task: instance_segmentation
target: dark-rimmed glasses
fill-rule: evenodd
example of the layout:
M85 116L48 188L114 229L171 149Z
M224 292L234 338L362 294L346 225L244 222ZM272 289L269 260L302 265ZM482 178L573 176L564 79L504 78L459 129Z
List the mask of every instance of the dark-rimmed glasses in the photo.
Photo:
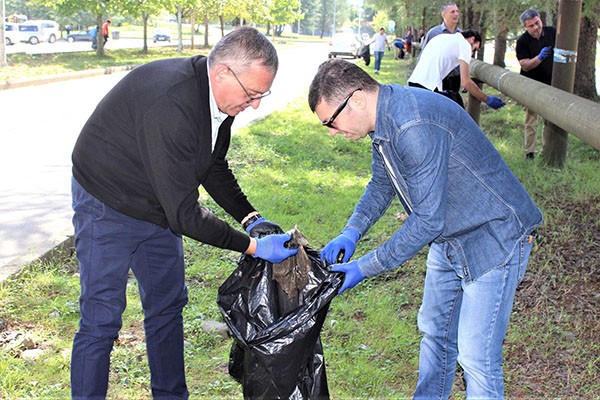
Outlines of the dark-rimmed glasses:
M350 99L356 91L359 91L363 89L359 88L358 88L353 91L345 98L332 115L330 119L326 122L322 122L322 125L329 128L336 129L333 125L334 121L347 105Z
M239 79L236 74L229 66L225 65L231 72L234 77L244 91L247 96L250 99L244 103L250 103L263 98L271 94L271 91L269 90L261 94L256 96L252 96Z

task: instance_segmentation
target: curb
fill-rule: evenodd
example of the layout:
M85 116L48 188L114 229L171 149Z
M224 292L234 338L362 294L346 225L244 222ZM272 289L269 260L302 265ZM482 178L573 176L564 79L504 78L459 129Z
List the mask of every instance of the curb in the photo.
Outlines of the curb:
M50 263L68 251L70 252L74 251L74 237L71 234L57 244L50 244L46 246L46 250L40 255L25 255L17 258L4 265L1 266L0 271L0 282L3 282L14 276L23 268L35 262Z
M34 254L29 254L21 256L10 261L6 264L0 266L0 282L3 282L15 275L23 268L33 263L38 262L47 263L52 262L67 251L74 251L74 238L70 234L61 238L57 244L56 241L49 241L39 244L40 249ZM128 66L109 67L55 75L51 75L44 77L7 81L0 83L0 90L7 90L70 80L102 75L107 75L119 72L126 72L132 70L139 65L126 65Z
M7 90L50 83L64 81L68 80L85 78L93 76L104 75L109 75L113 73L130 71L139 65L128 65L126 66L110 67L87 70L62 74L51 75L43 77L23 79L12 81L6 81L0 84L0 90Z

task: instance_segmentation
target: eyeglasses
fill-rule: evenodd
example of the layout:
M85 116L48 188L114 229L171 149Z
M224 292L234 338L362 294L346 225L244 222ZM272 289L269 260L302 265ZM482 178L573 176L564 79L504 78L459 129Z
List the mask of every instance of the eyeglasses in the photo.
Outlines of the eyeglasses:
M246 88L239 79L236 74L229 66L225 65L231 72L234 77L244 91L248 98L250 99L245 102L248 104L257 100L259 100L271 94L271 91L269 90L263 93L256 96L252 96Z
M326 127L335 129L336 128L332 125L334 121L347 105L350 99L356 91L359 91L363 89L359 88L353 91L345 98L332 115L330 119L326 122L322 122L322 125Z

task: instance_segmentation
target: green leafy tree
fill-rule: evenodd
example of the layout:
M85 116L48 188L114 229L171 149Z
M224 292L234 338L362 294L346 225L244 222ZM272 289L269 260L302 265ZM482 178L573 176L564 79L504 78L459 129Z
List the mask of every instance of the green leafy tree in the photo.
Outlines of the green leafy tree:
M148 53L148 46L147 42L148 38L148 22L150 17L158 15L162 10L171 8L173 3L169 0L119 0L119 9L122 14L132 16L141 20L143 27L143 44L142 51L144 54Z
M268 21L273 27L273 32L274 36L281 36L284 28L285 24L292 23L303 17L300 11L299 13L300 5L300 0L271 0L269 10Z
M302 0L301 8L301 12L303 17L300 21L300 34L314 34L318 26L320 17L320 13L319 6L320 2L317 0Z
M103 57L105 54L102 36L101 27L107 16L116 12L115 2L110 0L101 1L91 0L47 0L45 4L49 6L54 6L59 14L64 17L70 17L78 13L84 12L88 12L94 16L95 22L98 27L96 38L97 47L96 49L96 53L99 57Z

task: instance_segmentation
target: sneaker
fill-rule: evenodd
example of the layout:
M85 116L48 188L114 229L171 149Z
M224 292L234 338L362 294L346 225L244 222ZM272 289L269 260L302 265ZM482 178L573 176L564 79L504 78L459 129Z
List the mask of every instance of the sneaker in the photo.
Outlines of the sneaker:
M535 153L531 152L527 153L526 154L526 159L534 159L535 157Z
M375 70L374 72L375 74L379 74L379 70Z

